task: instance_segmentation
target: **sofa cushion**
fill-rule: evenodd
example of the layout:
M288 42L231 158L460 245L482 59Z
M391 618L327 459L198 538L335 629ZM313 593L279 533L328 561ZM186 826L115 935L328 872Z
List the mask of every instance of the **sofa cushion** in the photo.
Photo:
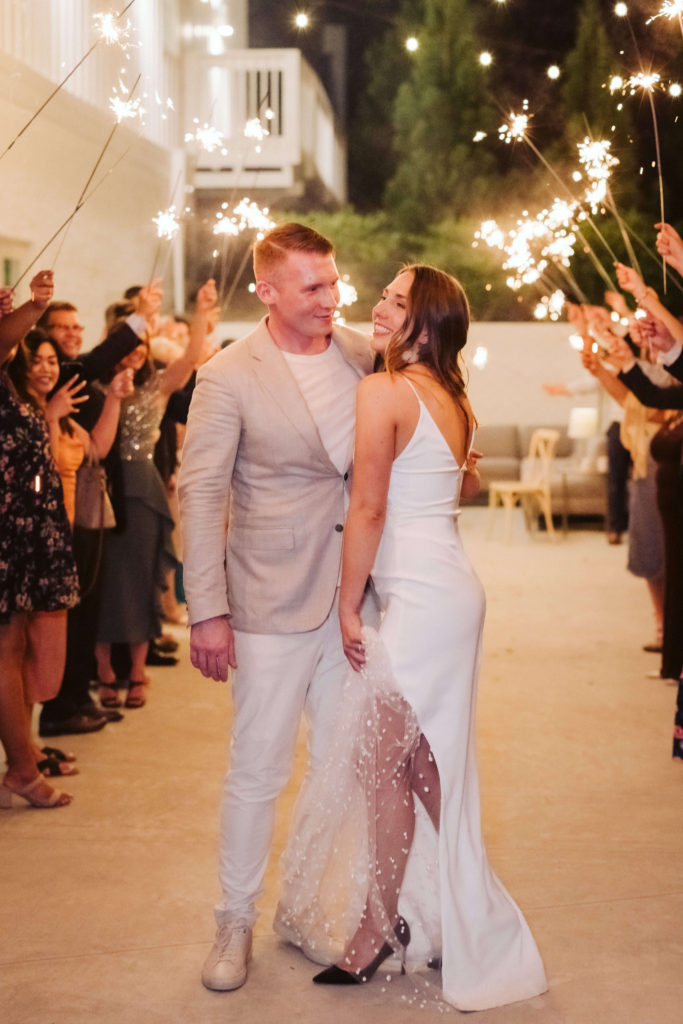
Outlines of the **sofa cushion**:
M522 457L528 455L531 438L534 431L541 428L557 430L560 435L555 452L555 457L565 457L571 455L573 451L573 443L567 434L567 425L549 425L528 426L519 426L521 453Z
M508 459L520 460L522 453L520 442L519 431L516 425L483 425L476 430L474 444L475 448L483 453L484 457L492 459L500 457Z

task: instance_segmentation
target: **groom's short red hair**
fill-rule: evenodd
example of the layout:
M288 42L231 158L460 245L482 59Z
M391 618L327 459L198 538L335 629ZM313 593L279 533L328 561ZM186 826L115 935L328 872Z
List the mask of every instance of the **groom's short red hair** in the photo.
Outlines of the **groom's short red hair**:
M335 248L329 240L311 228L294 222L290 222L275 227L254 244L253 257L254 271L256 279L262 279L266 273L279 263L284 262L289 252L303 252L335 256Z

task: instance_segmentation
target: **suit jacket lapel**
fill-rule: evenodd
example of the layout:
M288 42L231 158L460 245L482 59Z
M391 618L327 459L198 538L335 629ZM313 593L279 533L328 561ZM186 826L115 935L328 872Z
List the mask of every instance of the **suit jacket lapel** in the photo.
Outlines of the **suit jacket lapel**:
M261 384L304 441L315 458L328 469L336 470L328 455L307 405L283 356L271 338L264 318L249 339L248 343L253 362L254 371Z

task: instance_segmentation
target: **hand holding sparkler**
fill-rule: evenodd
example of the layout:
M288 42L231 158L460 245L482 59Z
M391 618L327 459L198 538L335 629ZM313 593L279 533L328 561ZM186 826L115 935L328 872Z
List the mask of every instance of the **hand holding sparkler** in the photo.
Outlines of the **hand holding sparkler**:
M0 319L4 316L9 315L13 310L13 290L7 286L0 289Z
M30 282L31 300L34 305L42 311L46 308L52 299L54 290L54 274L52 270L45 270L38 273Z
M583 306L566 300L565 306L568 320L571 325L576 328L577 332L582 335L587 332L587 327L585 311Z
M618 291L607 290L604 294L605 303L615 311L621 319L632 319L632 313L626 303L622 294Z
M633 295L640 306L646 299L649 291L653 293L653 289L648 289L640 276L634 269L623 264L617 261L615 265L619 287Z
M644 341L653 351L657 352L668 353L677 344L677 340L664 322L650 313L646 318L640 321L640 327Z
M134 372L132 368L127 368L118 372L112 379L109 385L108 391L115 399L121 400L131 396L134 392Z
M13 308L14 289L6 288L0 290L0 364L5 359L12 349L35 323L52 296L53 286L53 271L43 271L36 275L31 282L31 289L36 298L24 303L16 309Z
M658 251L668 264L674 268L679 274L683 275L683 240L676 230L669 224L662 222L655 224L659 232L656 239L656 246Z
M206 316L216 307L218 298L215 280L211 277L204 285L199 288L196 298L196 310L199 315Z
M136 311L148 321L158 314L163 298L163 291L160 285L162 278L154 278L147 284L142 286L135 300L136 306Z
M601 363L598 354L593 349L593 345L585 345L581 352L581 361L584 368L594 376L598 376L601 367Z

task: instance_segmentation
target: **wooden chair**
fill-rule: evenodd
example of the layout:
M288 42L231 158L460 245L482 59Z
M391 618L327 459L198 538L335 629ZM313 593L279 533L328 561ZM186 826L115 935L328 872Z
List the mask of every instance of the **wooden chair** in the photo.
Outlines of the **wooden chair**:
M551 476L553 459L560 435L557 430L540 428L534 431L531 437L525 475L526 479L517 481L494 481L489 484L489 524L488 537L493 531L495 510L500 502L506 513L504 535L507 542L511 541L513 514L514 507L519 503L524 511L527 529L531 531L539 511L544 517L548 537L555 538L552 516L551 499Z

